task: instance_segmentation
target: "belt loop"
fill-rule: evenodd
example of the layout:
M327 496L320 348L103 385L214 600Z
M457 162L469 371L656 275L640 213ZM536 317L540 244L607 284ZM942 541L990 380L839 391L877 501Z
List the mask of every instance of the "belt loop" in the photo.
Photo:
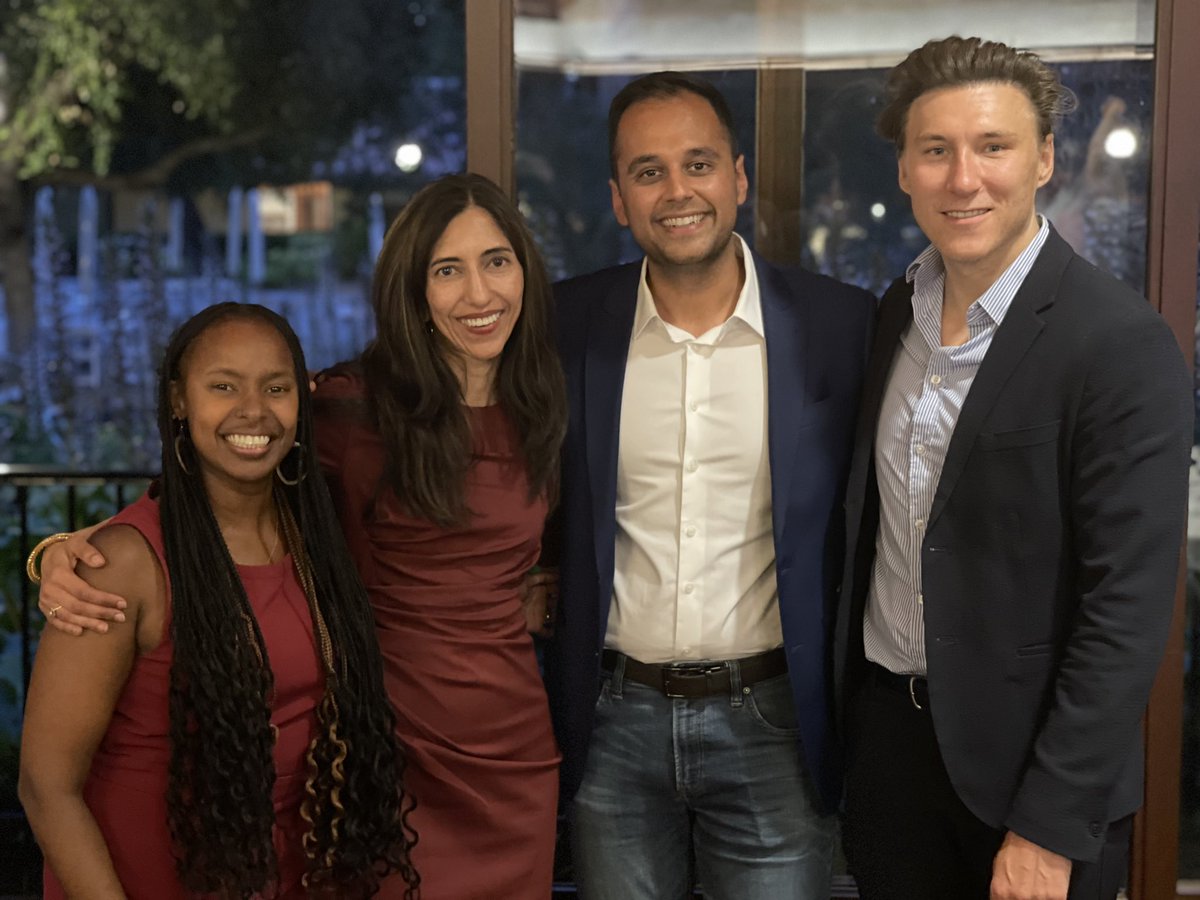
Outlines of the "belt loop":
M918 701L915 688L920 677L916 675L908 675L908 690L910 699L914 707L918 710L923 710L924 708Z
M615 652L615 658L609 686L610 696L616 699L622 699L622 694L625 667L627 656L623 653L619 652Z
M730 686L730 697L731 707L735 709L739 709L743 706L744 698L744 694L749 690L743 691L740 660L733 659L728 661L727 665L728 669Z

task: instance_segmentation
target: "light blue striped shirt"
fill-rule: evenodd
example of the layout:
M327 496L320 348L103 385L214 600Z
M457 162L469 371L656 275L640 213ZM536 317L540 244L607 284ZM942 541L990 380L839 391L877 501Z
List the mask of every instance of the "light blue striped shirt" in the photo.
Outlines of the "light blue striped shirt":
M941 346L941 324L945 272L941 255L931 244L906 270L907 281L914 283L912 323L904 330L888 379L875 435L875 462L880 500L880 520L864 625L865 657L896 673L926 674L926 663L921 562L926 522L958 416L982 361L1017 292L1049 235L1048 221L1042 217L1039 230L1029 245L967 312L969 338L960 346ZM954 602L955 598L940 597L939 602Z

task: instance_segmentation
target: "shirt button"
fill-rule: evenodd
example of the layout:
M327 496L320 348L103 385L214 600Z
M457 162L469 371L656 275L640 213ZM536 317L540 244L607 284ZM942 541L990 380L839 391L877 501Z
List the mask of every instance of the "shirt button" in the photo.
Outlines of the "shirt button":
M695 589L695 585L691 583L687 583L684 587L684 593L689 595L693 593Z
M923 518L918 518L914 523L915 527L919 530L924 529L926 523Z
M695 526L688 526L685 530L685 535L688 537L694 537L697 530Z
M698 462L693 459L687 461L686 467L688 472L695 472L698 468Z
M921 444L917 444L914 449L915 453L919 456L924 456L926 451L925 445Z
M923 605L923 593L918 593L916 598L919 605Z
M698 411L699 405L698 401L693 400L689 402L688 409L693 412Z
M942 376L935 374L930 377L930 383L935 386L940 385L942 381Z

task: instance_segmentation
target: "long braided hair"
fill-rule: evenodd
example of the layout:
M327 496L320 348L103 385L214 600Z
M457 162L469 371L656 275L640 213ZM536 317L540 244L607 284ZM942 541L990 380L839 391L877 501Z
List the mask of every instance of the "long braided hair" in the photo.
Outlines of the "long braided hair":
M188 349L207 328L233 317L267 322L283 336L294 360L299 406L296 446L280 466L294 484L274 483L280 522L309 603L327 681L317 712L317 734L308 751L309 774L302 814L309 827L303 843L309 861L304 883L314 892L370 896L385 874L395 870L408 886L407 897L416 897L419 880L409 856L417 837L406 821L414 802L402 788L403 755L394 738L394 716L384 689L381 658L366 595L354 568L316 459L308 378L300 343L284 318L258 305L222 303L203 310L175 331L166 350L159 378L158 423L163 446L160 512L172 598L171 637L174 646L169 695L171 751L168 794L168 816L182 880L190 890L233 898L271 892L277 881L277 861L272 840L274 765L269 703L273 682L265 643L211 507L193 445L171 411L171 383L183 379Z

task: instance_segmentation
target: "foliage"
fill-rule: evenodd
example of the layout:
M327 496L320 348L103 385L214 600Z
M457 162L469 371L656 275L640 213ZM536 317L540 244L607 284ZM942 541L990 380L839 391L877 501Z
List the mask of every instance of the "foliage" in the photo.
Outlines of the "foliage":
M161 84L170 86L179 116L219 122L232 108L236 92L233 66L224 37L246 11L247 0L208 0L204 3L179 3L174 0L107 0L102 5L88 0L17 0L0 37L0 48L7 59L8 104L13 114L6 124L0 116L0 153L19 164L18 175L24 180L54 169L89 167L99 175L107 174L123 117L138 70L153 74Z
M264 287L287 287L313 284L317 281L322 267L331 250L331 237L322 233L303 233L289 236L267 248Z
M315 155L335 150L357 123L395 118L412 77L461 72L462 4L429 2L404 4L378 0L333 3L324 0L141 0L9 0L12 8L0 30L0 52L8 71L0 76L0 93L11 116L0 113L0 158L17 164L21 180L79 170L97 176L141 170L188 141L243 135L218 149L251 148L240 157L199 171L215 178L231 163L265 171L308 167ZM155 173L162 179L174 170Z
M148 189L184 194L208 186L292 182L312 177L315 161L332 157L362 124L387 124L386 133L402 133L417 77L454 76L463 72L463 3L432 0L187 0L5 0L8 7L0 24L0 255L7 304L9 350L19 354L36 328L32 276L24 262L30 184L94 185L107 190Z

